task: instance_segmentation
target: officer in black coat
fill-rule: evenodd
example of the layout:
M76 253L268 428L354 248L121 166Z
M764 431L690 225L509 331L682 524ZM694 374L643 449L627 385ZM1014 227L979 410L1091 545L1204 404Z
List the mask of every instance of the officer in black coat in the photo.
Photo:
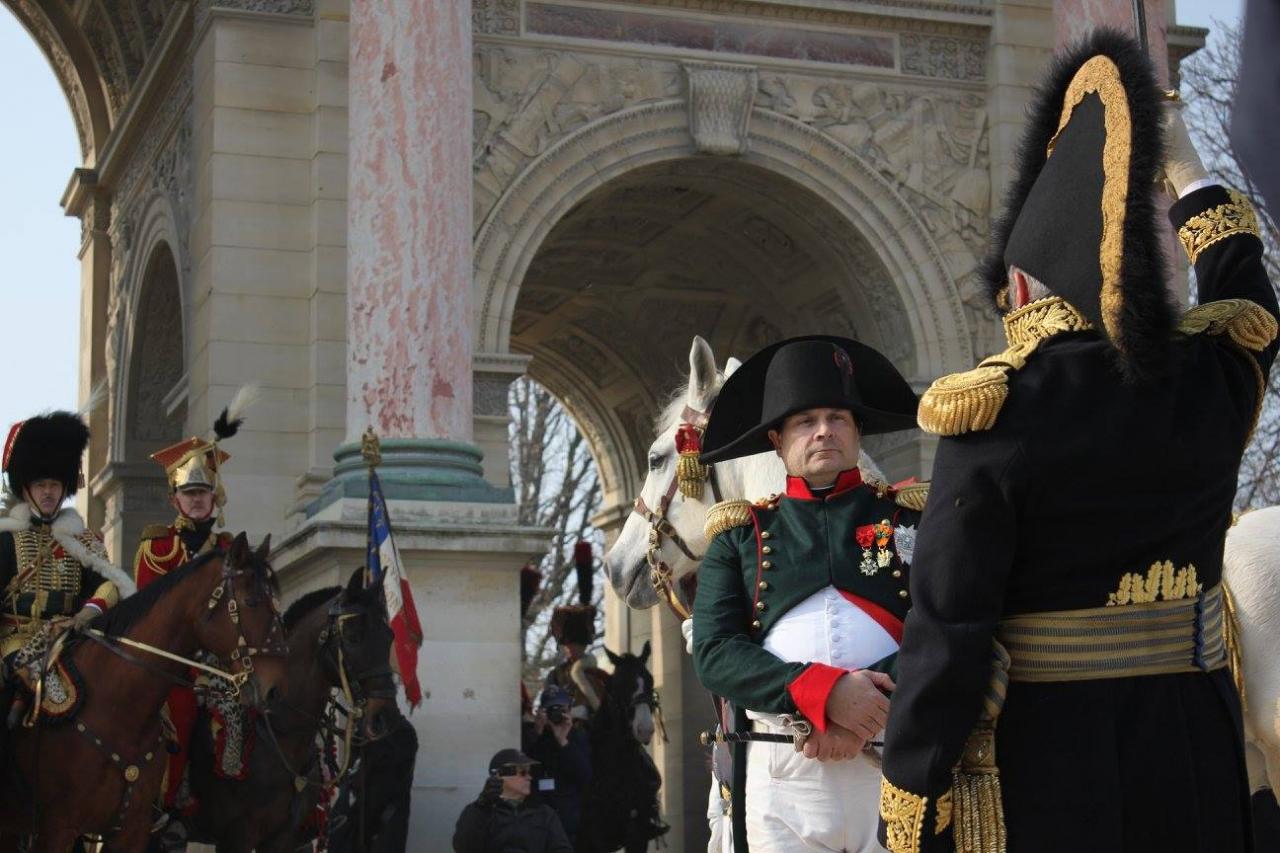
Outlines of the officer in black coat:
M1258 414L1275 350L1277 299L1262 266L1256 216L1243 196L1206 181L1179 120L1169 121L1149 62L1132 39L1102 30L1058 60L1038 96L986 274L992 295L1004 306L1009 348L966 373L940 378L921 399L920 424L941 437L912 570L911 598L886 737L881 835L890 851L959 850L1230 853L1252 849L1240 708L1224 649L1222 559L1241 457ZM1201 304L1179 318L1169 298L1154 196L1162 178L1179 194L1169 216L1195 270ZM1167 161L1163 125L1171 126Z

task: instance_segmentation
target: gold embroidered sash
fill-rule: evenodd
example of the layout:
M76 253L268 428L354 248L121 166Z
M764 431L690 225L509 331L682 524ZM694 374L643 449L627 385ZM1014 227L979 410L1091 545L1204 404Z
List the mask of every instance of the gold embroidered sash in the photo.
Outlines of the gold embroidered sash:
M1009 681L1037 682L1077 681L1185 672L1212 671L1228 665L1224 638L1222 589L1220 585L1190 598L1156 601L1122 606L1026 614L1001 620L996 635L1010 655Z

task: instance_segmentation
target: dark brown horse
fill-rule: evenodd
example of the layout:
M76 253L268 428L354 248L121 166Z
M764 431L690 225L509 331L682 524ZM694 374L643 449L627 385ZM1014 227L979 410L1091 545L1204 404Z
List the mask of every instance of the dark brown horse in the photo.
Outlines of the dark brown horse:
M136 853L145 849L151 824L151 808L158 794L165 765L160 711L172 684L186 682L190 665L132 644L140 643L189 660L200 648L217 657L217 667L241 680L240 701L257 707L267 703L285 686L284 634L275 604L274 577L266 560L268 540L253 552L242 532L225 555L216 551L196 559L121 602L94 622L95 632L77 641L62 656L80 675L84 704L70 719L53 721L45 716L35 727L12 732L12 752L0 782L0 832L31 836L30 851L67 851L82 834L102 835L113 853Z
M200 803L197 815L187 820L190 840L215 844L219 853L289 853L304 840L303 823L312 813L320 797L320 753L316 744L334 690L348 693L362 723L358 742L376 737L383 708L394 707L396 689L389 664L393 638L380 588L363 589L363 569L354 572L345 590L333 587L306 594L290 607L283 618L289 647L287 690L269 706L267 715L255 724L245 780L217 778L214 771L215 755L206 720L201 722L193 739L190 775L192 793Z

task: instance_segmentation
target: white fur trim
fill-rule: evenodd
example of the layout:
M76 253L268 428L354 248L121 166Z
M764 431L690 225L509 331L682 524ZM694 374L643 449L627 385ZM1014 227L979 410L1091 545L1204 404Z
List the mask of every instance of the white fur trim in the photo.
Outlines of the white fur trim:
M93 569L115 585L122 598L136 591L133 579L108 560L104 548L101 554L94 552L77 538L87 530L83 520L75 508L67 507L60 510L51 527L51 535L67 553L83 566ZM17 532L31 526L31 510L28 503L22 501L10 507L6 515L0 518L0 532Z
M571 679L582 693L592 711L598 710L600 706L600 699L586 673L588 667L587 656L584 655L572 664L569 674Z

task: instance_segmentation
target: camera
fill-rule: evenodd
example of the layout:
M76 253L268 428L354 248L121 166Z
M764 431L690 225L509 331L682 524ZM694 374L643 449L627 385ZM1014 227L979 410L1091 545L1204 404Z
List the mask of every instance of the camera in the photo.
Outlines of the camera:
M551 705L545 708L545 712L547 720L554 725L560 725L566 718L568 709L562 705Z

